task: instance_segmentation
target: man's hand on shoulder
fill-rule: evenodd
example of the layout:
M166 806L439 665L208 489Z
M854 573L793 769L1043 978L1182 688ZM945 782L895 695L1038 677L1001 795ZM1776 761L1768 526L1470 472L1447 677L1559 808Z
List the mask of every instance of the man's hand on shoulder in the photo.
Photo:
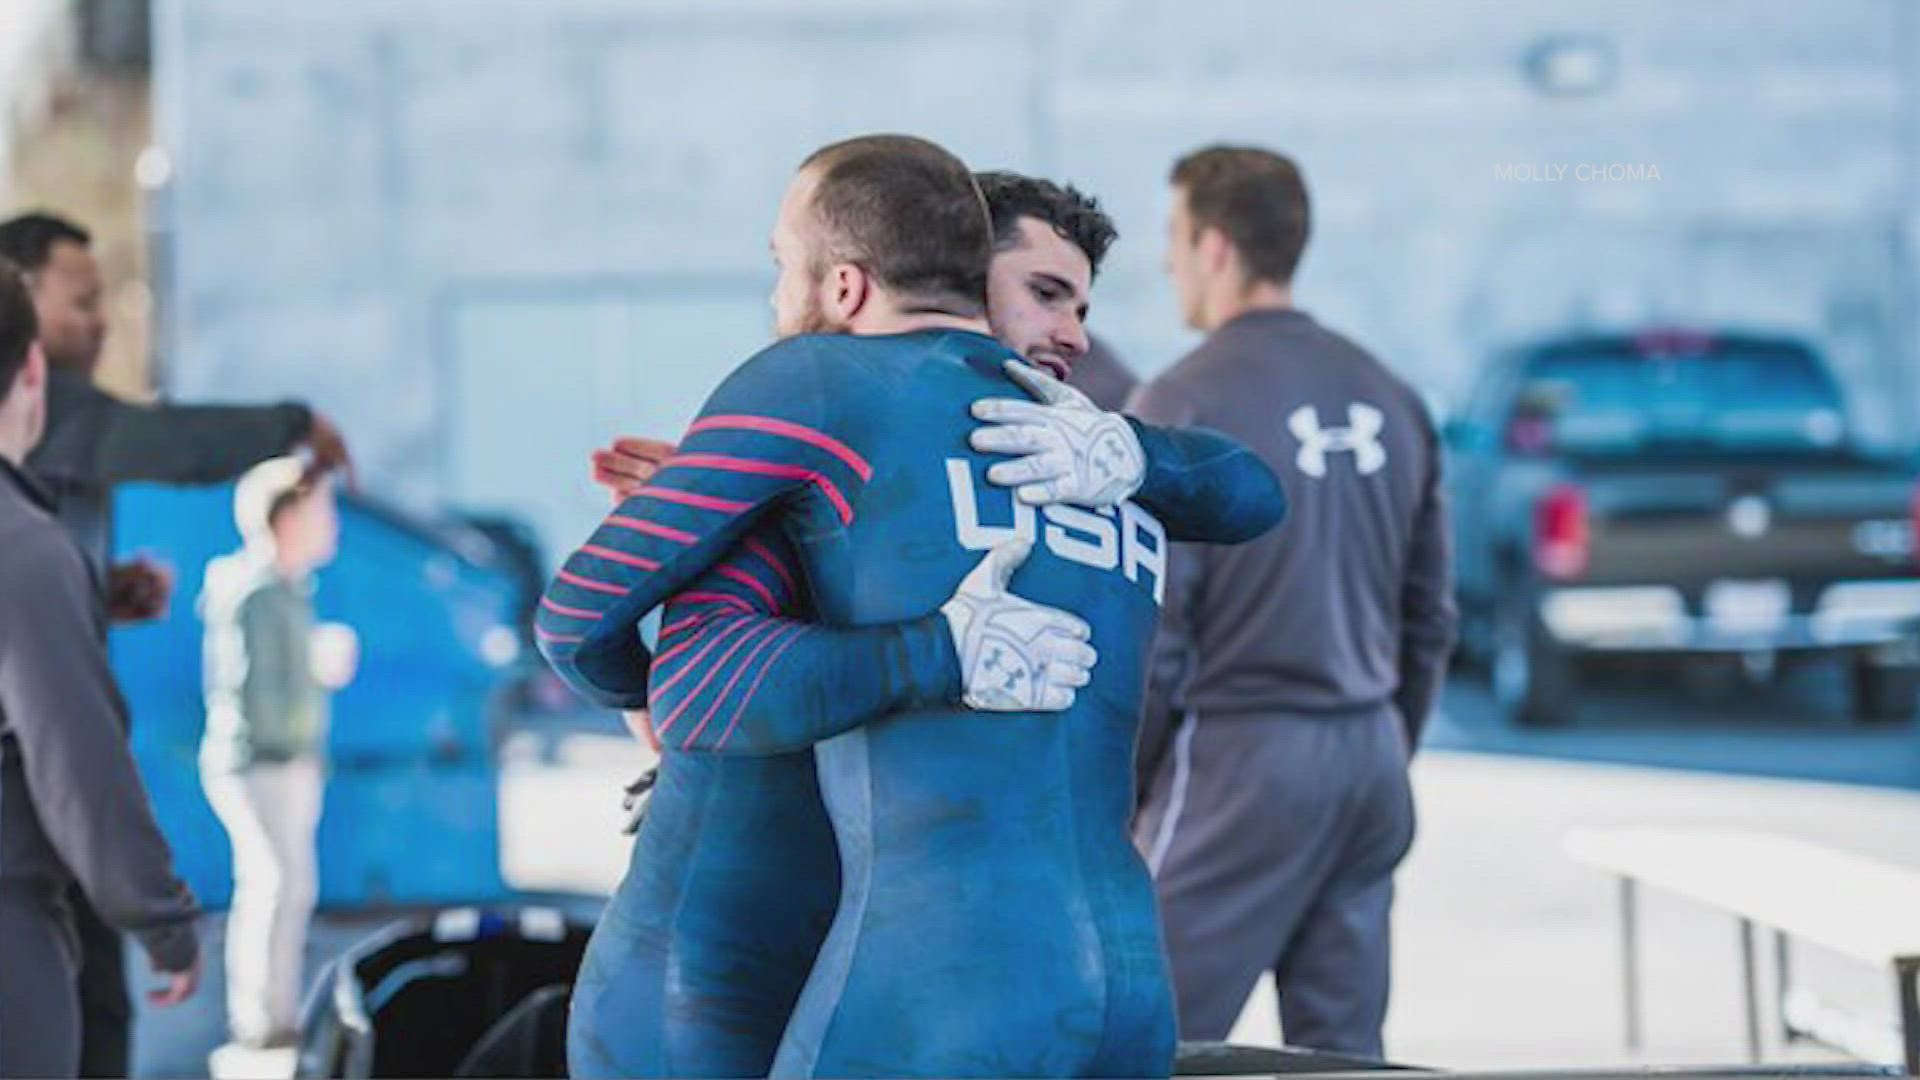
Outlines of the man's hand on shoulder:
M1081 392L1029 365L1011 360L1006 363L1008 376L1031 395L1035 401L991 398L974 402L971 414L984 424L970 435L970 446L983 452L1013 455L1015 460L994 464L985 474L991 483L1015 488L1018 500L1034 507L1060 502L1090 507L1114 506L1138 491L1145 479L1146 457L1138 437L1126 418L1100 409Z

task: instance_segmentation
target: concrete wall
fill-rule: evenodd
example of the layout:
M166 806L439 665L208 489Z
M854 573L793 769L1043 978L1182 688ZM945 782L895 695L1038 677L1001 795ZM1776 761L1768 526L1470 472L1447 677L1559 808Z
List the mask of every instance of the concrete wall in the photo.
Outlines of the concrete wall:
M1491 345L1564 328L1665 322L1781 328L1810 334L1835 357L1869 436L1891 444L1915 435L1915 236L1920 233L1920 12L1895 0L1748 0L1707 6L1644 0L1315 4L1269 0L1067 0L1049 5L913 0L341 0L292 7L243 0L161 0L156 20L157 125L174 170L154 209L168 242L164 371L180 396L238 398L298 393L339 414L357 439L372 483L409 501L503 505L570 534L600 505L580 478L580 454L616 429L673 432L710 385L766 332L764 235L788 171L815 144L859 131L902 128L941 140L978 166L1008 166L1073 180L1106 199L1124 232L1096 294L1094 323L1144 372L1162 368L1189 344L1160 273L1165 172L1176 154L1213 139L1252 140L1296 155L1317 197L1317 232L1300 280L1301 303L1436 391L1456 394ZM1590 95L1549 94L1528 73L1544 42L1571 39L1608 73ZM1579 180L1579 167L1623 166L1632 178Z
M126 55L98 47L116 39L122 43L145 25L137 16L137 0L0 0L0 219L24 209L47 209L86 224L103 274L111 331L98 371L99 381L120 394L137 398L148 395L148 319L153 306L146 279L147 242L142 223L142 205L134 177L136 160L150 139L149 79Z

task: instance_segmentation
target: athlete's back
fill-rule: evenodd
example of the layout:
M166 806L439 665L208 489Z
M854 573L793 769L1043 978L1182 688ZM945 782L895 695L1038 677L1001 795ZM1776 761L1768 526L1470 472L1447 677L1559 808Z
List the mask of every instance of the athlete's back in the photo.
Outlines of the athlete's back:
M1135 720L1165 567L1166 535L1153 518L1130 503L1108 511L1024 507L983 479L989 459L968 450L968 402L1005 390L1003 347L977 334L947 333L864 339L837 358L850 385L871 386L875 405L841 428L873 470L852 504L854 527L794 532L822 619L837 624L883 624L935 609L987 548L1018 536L1034 542L1034 553L1011 586L1023 598L1073 611L1091 624L1100 660L1072 709L1063 714L984 714L951 707L900 713L819 745L820 783L842 852L841 906L781 1049L776 1074L1139 1075L1166 1071L1175 1038L1149 879L1127 836Z

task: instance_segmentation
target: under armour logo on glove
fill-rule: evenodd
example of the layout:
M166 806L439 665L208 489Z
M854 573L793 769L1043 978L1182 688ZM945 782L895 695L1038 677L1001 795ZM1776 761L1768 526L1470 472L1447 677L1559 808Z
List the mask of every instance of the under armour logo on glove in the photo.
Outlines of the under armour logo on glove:
M1347 406L1348 426L1322 428L1316 409L1310 405L1299 407L1288 417L1288 429L1302 444L1296 457L1296 464L1303 473L1318 480L1327 475L1327 454L1335 452L1354 453L1356 467L1360 475L1369 476L1384 468L1389 455L1379 439L1386 417L1382 411L1368 404L1354 403Z
M984 399L973 404L972 415L988 425L975 430L968 441L976 451L1025 456L990 466L985 476L994 484L1016 488L1016 497L1024 504L1036 506L1065 503L1095 508L1117 505L1138 490L1145 478L1145 454L1131 425L1119 414L1100 410L1087 396L1044 372L1014 359L1004 364L1009 377L1037 400L1033 402L1008 399Z
M1087 685L1098 654L1089 644L1090 625L1072 614L1025 600L1006 591L1010 578L1031 552L1032 542L1016 539L994 547L962 581L954 596L940 608L950 629L960 663L963 685L963 702L971 709L987 711L1062 711L1072 706L1077 688Z

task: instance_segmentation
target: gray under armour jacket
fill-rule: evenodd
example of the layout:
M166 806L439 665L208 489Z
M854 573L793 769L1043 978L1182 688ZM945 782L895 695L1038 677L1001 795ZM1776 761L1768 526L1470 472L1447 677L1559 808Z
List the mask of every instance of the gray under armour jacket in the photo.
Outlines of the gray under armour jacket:
M1131 398L1127 411L1150 423L1213 427L1253 447L1283 480L1291 509L1285 524L1253 542L1235 546L1177 545L1150 674L1141 766L1151 768L1173 718L1194 710L1204 719L1232 715L1357 713L1390 701L1401 712L1413 745L1434 702L1456 631L1448 518L1441 489L1438 441L1430 416L1416 393L1368 353L1298 310L1266 310L1237 317Z

